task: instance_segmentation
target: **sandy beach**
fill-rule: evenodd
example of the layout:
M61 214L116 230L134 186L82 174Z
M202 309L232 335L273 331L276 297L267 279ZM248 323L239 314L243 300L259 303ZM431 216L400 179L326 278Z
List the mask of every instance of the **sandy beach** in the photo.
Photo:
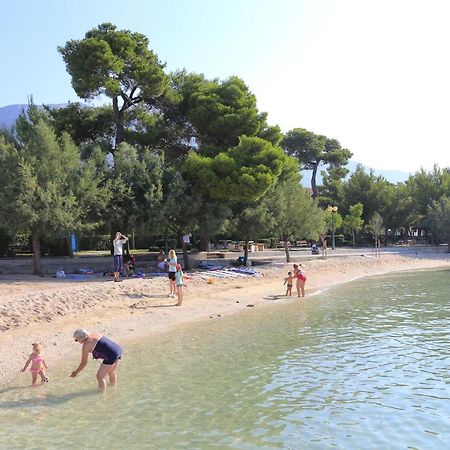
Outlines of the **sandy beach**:
M0 345L3 363L0 368L0 381L5 382L17 377L31 350L31 344L36 341L43 343L45 357L50 368L62 358L72 358L75 366L78 362L80 349L72 337L73 330L80 327L107 335L122 344L125 348L135 340L157 333L167 332L180 324L202 320L219 320L223 316L238 313L250 313L254 308L273 307L289 302L298 302L299 306L314 299L313 293L362 277L390 273L395 271L440 268L450 268L450 254L443 252L435 253L419 251L408 256L393 254L382 254L381 258L359 255L310 261L303 264L308 277L305 298L285 297L284 277L293 264L276 264L259 267L262 277L214 278L204 273L187 274L184 303L181 307L174 306L177 300L167 297L168 283L165 277L127 279L120 283L113 283L109 277L95 277L87 281L58 280L54 278L41 278L30 276L0 275ZM25 375L22 382L26 383L30 380Z

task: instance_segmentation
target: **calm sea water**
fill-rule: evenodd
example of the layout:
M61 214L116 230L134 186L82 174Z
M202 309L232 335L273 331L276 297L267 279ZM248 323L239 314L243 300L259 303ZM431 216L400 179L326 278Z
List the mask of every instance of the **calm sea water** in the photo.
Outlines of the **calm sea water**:
M0 387L0 448L54 449L58 448L115 449L145 448L166 449L318 449L331 448L354 449L450 449L450 360L449 356L450 310L450 271L422 271L360 280L294 303L265 309L256 308L236 317L218 318L188 326L128 348L119 372L119 385L102 396L96 392L95 374L98 364L90 361L87 369L74 381L67 376L79 361L68 361L50 369L50 384L35 388L27 387L28 378L23 374L13 383Z

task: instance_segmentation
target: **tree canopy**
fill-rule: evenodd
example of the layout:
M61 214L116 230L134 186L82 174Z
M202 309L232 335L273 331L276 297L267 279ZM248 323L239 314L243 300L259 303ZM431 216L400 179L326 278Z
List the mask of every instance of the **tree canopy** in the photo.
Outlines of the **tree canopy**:
M103 94L112 99L116 132L116 147L125 140L123 121L124 112L130 108L142 102L149 101L162 95L168 84L162 65L155 53L149 49L149 39L141 33L132 32L128 30L117 30L116 26L110 23L103 23L85 34L84 40L70 40L63 46L57 48L63 57L68 72L72 78L72 85L78 96L84 99L92 99Z

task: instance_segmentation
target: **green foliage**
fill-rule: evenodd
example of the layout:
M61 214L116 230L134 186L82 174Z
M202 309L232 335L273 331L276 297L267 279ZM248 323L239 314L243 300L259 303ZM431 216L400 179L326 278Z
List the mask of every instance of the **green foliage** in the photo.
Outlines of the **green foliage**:
M298 239L308 239L317 240L325 228L324 212L318 208L317 203L299 183L299 176L292 176L286 178L275 185L268 194L266 201L269 209L274 218L274 224L272 233L279 236L281 240Z
M161 226L171 234L177 236L192 232L197 229L199 212L201 208L201 199L197 197L191 192L189 184L174 167L169 166L164 173L164 198L162 203L161 214L158 218Z
M432 171L428 172L422 169L409 177L406 183L410 196L414 199L415 224L421 226L426 226L426 218L428 213L428 209L432 204L433 202L438 201L445 195L450 197L450 174L448 170L440 169L439 167L435 166Z
M395 185L387 185L383 194L384 199L383 204L380 205L380 213L384 220L385 227L394 230L402 228L408 228L418 223L414 218L416 215L414 211L415 209L415 204L409 193L407 186L402 183Z
M194 187L194 192L199 193L211 199L230 201L252 201L262 196L277 179L281 172L284 159L283 151L261 138L242 136L238 145L224 152L220 153L215 157L205 157L193 152L188 157L185 164L184 170Z
M383 219L379 213L375 212L369 222L367 226L368 229L372 234L376 243L379 239L381 235L382 237L384 230L384 226Z
M353 247L355 244L355 234L362 229L364 222L362 218L363 208L362 203L358 203L351 206L349 210L349 214L344 218L343 223L343 228L348 231L352 233L352 237Z
M255 96L249 92L248 88L242 80L237 77L232 77L220 83L216 80L202 83L197 91L192 93L189 99L189 106L188 117L197 131L201 142L222 148L226 148L237 145L239 137L243 135L254 136L260 131L263 121L257 110Z
M355 171L350 177L344 188L344 204L342 207L344 211L349 211L351 205L359 203L363 204L364 208L362 217L365 223L369 221L376 211L382 211L386 205L386 194L389 184L383 177L378 177L374 175L372 170L367 174L362 165L358 165Z
M318 164L322 158L322 156L325 151L325 144L326 138L315 134L305 129L300 128L296 128L287 132L281 143L282 148L290 155L298 159L305 169L312 170L314 166Z
M129 227L141 224L149 219L162 198L162 187L161 182L163 161L161 156L147 148L139 152L132 146L122 143L115 153L113 166L105 169L109 180L108 184L112 197L108 210L111 222L127 231Z
M86 33L85 38L81 40L72 40L66 43L64 47L58 47L58 50L62 55L68 71L72 78L72 85L77 94L82 98L91 99L103 94L111 98L121 96L125 96L124 101L131 101L138 98L142 99L160 96L164 92L167 82L162 65L155 54L148 48L149 44L148 38L139 33L134 33L128 30L117 30L116 26L109 23L104 23Z
M163 94L168 85L167 77L163 71L163 66L159 61L156 55L148 48L149 44L148 38L139 33L133 33L128 30L117 30L115 26L109 23L104 23L86 33L85 38L81 40L71 40L58 49L63 57L68 72L72 78L72 85L76 93L83 99L91 99L101 95L106 95L112 99L116 132L116 147L125 140L124 125L124 115L126 111L143 102L149 102Z
M442 196L439 201L435 201L429 206L428 211L428 220L431 226L432 231L433 231L438 239L442 242L446 242L449 247L450 252L450 197L446 196Z
M88 233L90 234L84 234L80 236L78 242L79 250L84 250L109 251L111 248L111 239L110 235L103 235Z
M17 125L17 147L0 140L0 195L1 221L8 227L17 231L31 232L36 250L42 237L49 237L72 230L77 230L88 224L82 220L95 210L101 209L109 194L100 187L101 179L95 172L93 164L89 161L84 164L81 162L79 150L66 133L58 139L50 124L49 115L37 110L34 105L30 105L28 113L21 116ZM34 253L34 273L41 273L39 254Z
M334 212L330 211L329 207L328 207L323 211L325 223L327 232L332 230L334 228L335 230L340 228L343 224L343 219L342 215L338 212Z
M311 185L314 199L318 196L318 192L316 184L316 178L318 169L321 164L328 164L330 169L338 169L346 165L352 154L349 150L342 148L340 143L335 139L330 139L324 136L314 134L314 133L302 128L295 128L287 133L281 142L282 148L291 156L297 158L304 169L312 170ZM340 172L334 171L335 176Z
M363 212L363 207L362 203L358 203L351 206L348 215L344 218L343 225L344 228L349 231L359 231L362 229L364 222L361 216Z
M67 132L77 146L86 143L94 142L98 145L103 142L106 148L110 147L110 142L114 132L113 110L110 106L92 107L83 106L79 103L71 103L64 108L55 109L53 108L46 108L53 121L52 125L58 137Z
M350 171L344 167L331 167L326 171L322 171L323 182L322 186L318 186L319 198L319 202L322 207L326 207L329 205L344 205L344 188L345 182L343 181Z

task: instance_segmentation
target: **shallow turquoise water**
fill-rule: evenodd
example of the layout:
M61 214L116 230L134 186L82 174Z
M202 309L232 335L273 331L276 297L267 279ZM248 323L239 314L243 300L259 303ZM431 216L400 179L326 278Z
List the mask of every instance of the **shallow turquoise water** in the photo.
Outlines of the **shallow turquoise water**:
M15 382L0 388L0 448L82 448L97 449L110 448L267 449L280 448L301 449L346 448L363 449L450 448L450 388L448 340L450 329L450 271L424 271L360 280L298 302L266 309L256 308L236 317L218 318L188 326L128 348L119 371L119 386L103 395L96 393L95 372L98 365L91 361L79 378L72 380L67 377L79 361L70 361L50 370L51 382L47 385L35 388L24 387L28 379L23 375Z

